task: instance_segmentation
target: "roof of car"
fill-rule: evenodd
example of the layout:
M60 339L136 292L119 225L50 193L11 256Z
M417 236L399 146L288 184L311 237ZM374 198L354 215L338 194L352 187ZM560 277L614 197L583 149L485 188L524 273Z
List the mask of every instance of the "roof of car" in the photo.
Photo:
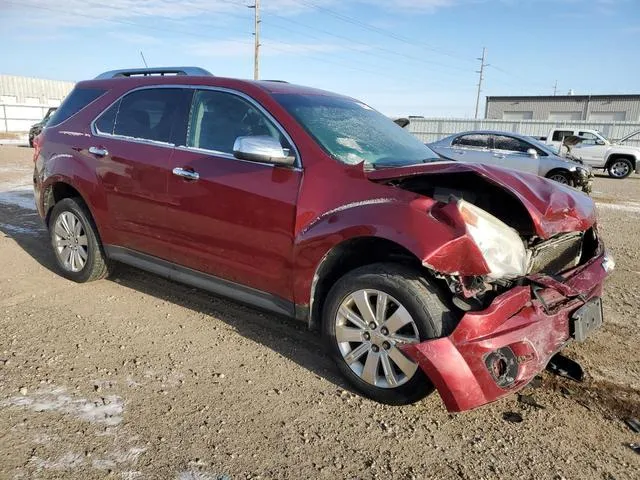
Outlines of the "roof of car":
M499 135L505 135L517 137L528 137L528 135L517 133L505 131L489 130L475 130L471 131L459 132L450 136L456 136L470 134L478 134Z
M110 71L91 80L80 81L78 87L112 87L116 85L126 85L131 88L146 86L163 85L215 86L232 88L237 87L257 87L270 94L299 94L310 95L343 96L339 94L315 88L293 84L280 80L252 80L222 77L210 75L153 75L117 76L105 77Z

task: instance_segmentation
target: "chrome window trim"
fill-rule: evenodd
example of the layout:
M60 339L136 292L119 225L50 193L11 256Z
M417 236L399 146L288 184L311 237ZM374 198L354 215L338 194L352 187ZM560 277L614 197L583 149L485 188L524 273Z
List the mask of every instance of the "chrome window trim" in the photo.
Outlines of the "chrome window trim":
M289 134L279 122L261 105L254 99L248 95L240 91L224 87L209 86L205 85L161 84L163 85L147 85L128 90L111 103L98 114L94 118L90 125L92 135L105 138L113 138L134 143L138 143L195 152L230 159L257 164L272 166L276 166L276 163L264 162L259 162L248 160L239 159L231 154L224 152L220 152L183 145L131 137L100 132L95 125L98 119L115 104L121 100L127 95L136 91L163 88L202 90L218 91L238 96L247 101L256 108L269 119L290 144L295 154L296 162L291 168L298 170L302 170L302 159L299 150ZM193 97L192 102L190 109L193 107ZM184 140L185 144L187 140L186 135ZM190 122L190 114L187 121Z

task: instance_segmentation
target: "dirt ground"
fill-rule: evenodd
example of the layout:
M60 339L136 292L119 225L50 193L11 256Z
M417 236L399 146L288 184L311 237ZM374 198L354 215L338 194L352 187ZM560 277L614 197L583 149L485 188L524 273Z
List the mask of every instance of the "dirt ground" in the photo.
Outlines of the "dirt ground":
M605 327L585 343L570 346L567 354L581 363L589 377L581 384L544 373L541 385L525 389L543 408L529 406L514 396L465 414L449 415L436 394L410 407L388 407L352 394L324 353L318 336L299 323L271 316L122 265L111 279L79 286L53 272L53 260L46 234L35 212L31 193L32 149L0 146L0 479L100 478L206 480L265 478L511 479L640 479L640 456L627 446L640 439L623 421L629 416L640 417L640 244L640 175L621 181L597 177L593 195L598 203L601 231L618 264L604 295ZM503 418L507 412L519 413L524 421L512 424Z

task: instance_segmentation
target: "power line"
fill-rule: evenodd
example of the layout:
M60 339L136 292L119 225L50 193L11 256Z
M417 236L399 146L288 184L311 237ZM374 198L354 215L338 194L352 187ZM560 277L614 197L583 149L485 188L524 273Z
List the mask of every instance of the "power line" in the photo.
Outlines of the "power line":
M340 13L325 7L303 0L295 0L299 3L308 6L340 20L353 24L370 31L395 39L395 40L415 46L419 45L435 53L466 61L471 61L470 58L462 56L413 40L390 31L370 24L349 16Z

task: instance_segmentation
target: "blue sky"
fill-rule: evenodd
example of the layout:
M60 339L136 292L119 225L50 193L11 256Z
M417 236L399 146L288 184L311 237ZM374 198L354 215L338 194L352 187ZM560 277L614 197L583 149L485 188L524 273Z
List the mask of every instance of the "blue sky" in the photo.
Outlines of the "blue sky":
M262 28L261 77L309 85L354 96L389 115L410 115L470 117L474 112L479 57L483 46L487 48L487 66L483 95L552 94L557 79L559 94L572 89L578 94L615 93L640 93L640 0L261 0L263 17ZM220 76L251 78L253 74L253 10L246 7L255 0L63 0L0 0L0 39L2 46L0 73L75 81L90 78L108 69L142 66L141 49L150 65L198 65Z

